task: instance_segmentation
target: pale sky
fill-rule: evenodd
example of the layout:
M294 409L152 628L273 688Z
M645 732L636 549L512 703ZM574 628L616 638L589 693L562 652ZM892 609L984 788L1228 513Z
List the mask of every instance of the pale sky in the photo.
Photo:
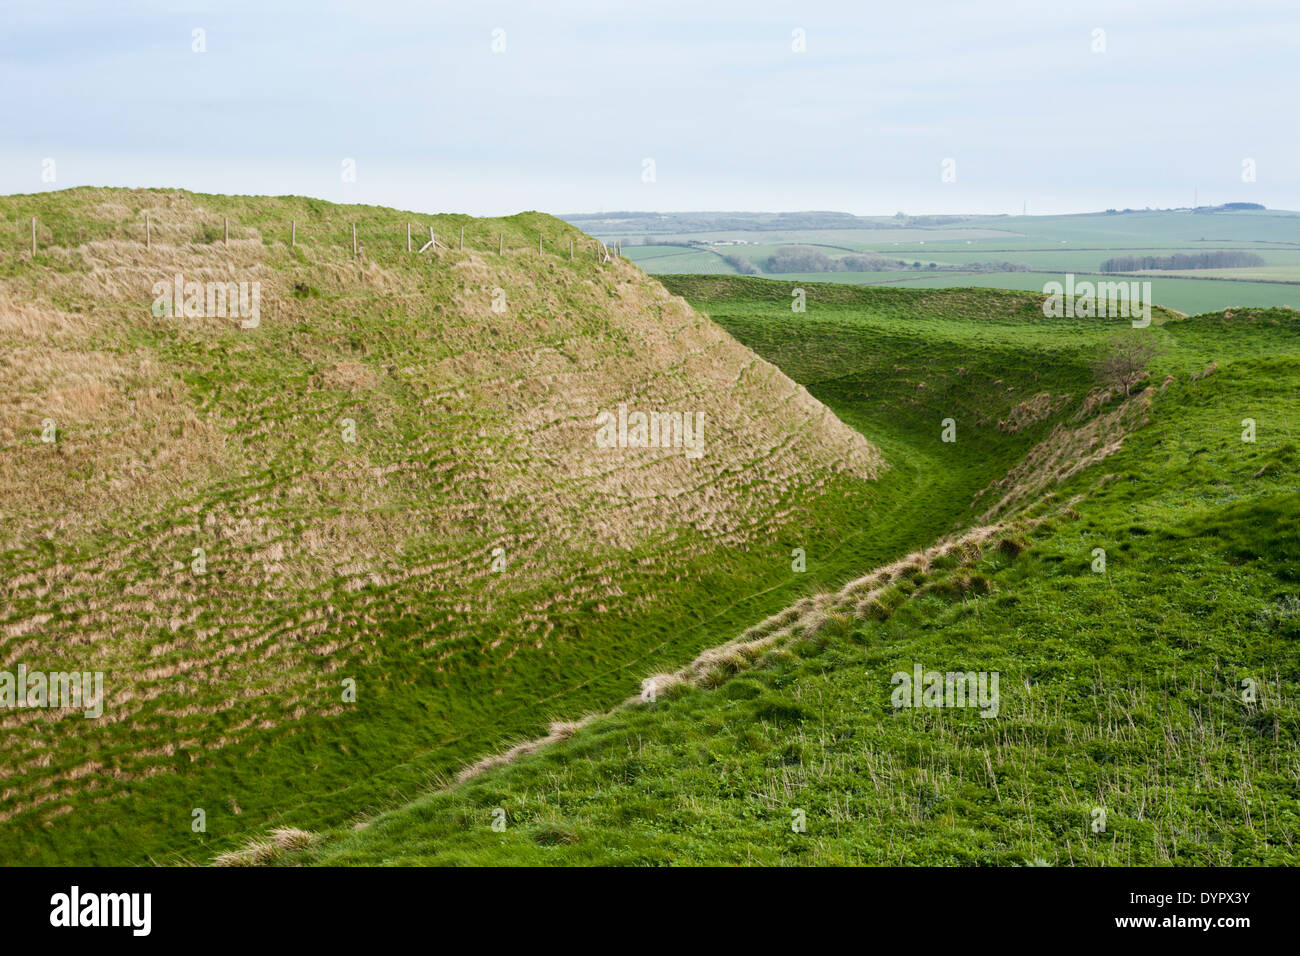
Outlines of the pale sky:
M80 185L175 186L206 192L307 195L425 211L499 215L529 209L565 213L623 210L836 210L864 214L968 212L1077 212L1115 207L1180 206L1241 200L1300 210L1300 126L1294 116L1300 77L1300 5L1294 0L1176 0L843 2L438 2L69 2L9 3L0 37L0 193L21 193ZM342 180L343 160L355 160L356 182ZM942 182L943 160L954 159L955 182ZM203 29L206 52L194 52L194 29ZM1241 178L1245 160L1254 161L1255 182ZM654 182L642 181L646 160L654 160ZM805 36L805 52L794 51L796 29Z

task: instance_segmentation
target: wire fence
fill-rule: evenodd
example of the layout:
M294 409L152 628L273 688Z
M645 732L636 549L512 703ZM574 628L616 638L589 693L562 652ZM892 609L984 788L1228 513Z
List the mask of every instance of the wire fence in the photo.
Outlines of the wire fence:
M416 249L412 223L405 224L405 246L408 253L423 254L432 249L489 252L493 250L466 245L465 227L461 225L458 235L440 236L430 224L427 239ZM583 242L586 251L592 252L598 261L604 263L622 257L620 239L608 245L602 240L592 239ZM351 226L351 247L353 258L363 258L364 238L358 230L358 223L352 222ZM38 235L38 216L32 216L30 220L30 256L34 261L41 246ZM145 212L141 239L146 249L152 249L154 244L154 226L148 213ZM290 249L298 246L298 221L291 218L288 236ZM230 219L225 215L222 220L221 242L227 246L230 242ZM516 249L507 250L504 232L497 232L496 254L503 255ZM570 237L568 241L568 259L575 260L579 251L579 241ZM537 253L546 254L545 234L538 231ZM563 254L562 246L558 253Z

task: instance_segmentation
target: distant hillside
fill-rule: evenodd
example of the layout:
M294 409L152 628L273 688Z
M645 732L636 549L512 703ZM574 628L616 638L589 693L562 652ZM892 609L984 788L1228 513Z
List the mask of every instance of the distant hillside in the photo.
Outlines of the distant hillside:
M621 212L585 214L563 214L560 218L594 235L600 236L636 233L680 233L726 231L754 231L763 232L799 229L871 229L953 225L979 218L986 219L998 217L978 217L955 215L933 216L860 216L839 212L810 211L775 213L743 212Z
M956 228L964 225L991 228L1015 228L1007 221L1026 218L1009 214L939 214L909 215L902 211L889 215L861 215L830 211L772 212L681 211L677 212L619 211L615 212L561 214L559 218L597 236L618 236L728 232L781 232L797 230L896 230L923 228ZM1185 215L1189 212L1206 215L1228 212L1266 210L1261 203L1231 202L1215 206L1199 206L1192 209L1116 209L1063 216L1035 216L1037 220L1083 218L1101 215Z
M908 288L980 287L1040 291L1071 273L1078 275L1138 269L1161 274L1148 276L1155 303L1189 314L1235 307L1300 306L1300 213L1251 207L1255 204L1233 202L1220 206L1165 210L1112 209L1096 213L1068 215L913 216L854 217L843 214L642 213L580 218L584 228L603 239L620 241L625 254L645 271L658 275L735 274ZM1144 261L1159 265L1117 266Z

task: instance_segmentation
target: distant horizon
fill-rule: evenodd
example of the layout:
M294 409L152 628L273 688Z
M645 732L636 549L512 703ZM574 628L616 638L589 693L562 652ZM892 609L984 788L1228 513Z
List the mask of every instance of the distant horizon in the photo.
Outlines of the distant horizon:
M634 216L710 215L719 216L793 215L803 214L843 215L861 219L895 218L899 213L855 213L840 209L676 209L672 210L628 209L586 212L546 213L562 219L599 217ZM1237 200L1223 203L1165 207L1111 207L1064 213L1057 212L1041 213L1030 212L992 213L913 212L902 211L907 218L927 217L978 218L1050 218L1068 216L1099 215L1133 213L1194 211L1198 209L1222 209L1236 202L1254 202L1245 200ZM1229 210L1243 212L1257 211L1300 214L1300 210L1277 208L1259 204L1263 208Z
M383 207L430 215L470 215L476 218L501 218L529 212L538 212L566 221L576 218L627 216L674 216L683 215L744 216L813 214L847 216L859 219L894 219L900 212L908 218L928 217L977 218L1048 218L1129 213L1190 212L1199 209L1218 209L1237 203L1254 203L1264 208L1232 210L1241 212L1300 213L1300 208L1275 207L1253 200L1240 199L1194 206L1131 207L1115 206L1068 211L1036 212L969 212L917 210L896 210L892 212L853 212L846 209L808 207L784 209L773 208L725 209L717 208L631 209L556 212L534 206L517 208L510 212L492 213L476 213L458 209L423 209L398 201L379 202L341 199L304 192L233 192L179 185L78 183L55 185L46 189L7 191L0 195L10 198L86 188L167 191L175 190L197 194L276 198L298 197L341 205L362 205Z

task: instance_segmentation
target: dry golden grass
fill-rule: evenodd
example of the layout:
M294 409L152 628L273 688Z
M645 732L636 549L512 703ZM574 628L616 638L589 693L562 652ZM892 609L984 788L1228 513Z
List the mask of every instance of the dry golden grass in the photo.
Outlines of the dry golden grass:
M1001 492L1001 498L978 518L982 524L989 521L1016 505L1028 502L1091 465L1119 451L1127 434L1143 423L1155 392L1155 388L1147 388L1127 399L1111 411L1096 415L1081 425L1068 427L1059 423L1047 438L1037 444L1007 475L976 494L975 501L990 492ZM1090 393L1083 405L1094 410L1099 404Z
M238 850L220 854L213 858L212 865L222 867L253 866L265 865L281 857L288 852L298 851L306 848L317 840L316 834L296 828L276 828L265 838L255 838L248 841Z

